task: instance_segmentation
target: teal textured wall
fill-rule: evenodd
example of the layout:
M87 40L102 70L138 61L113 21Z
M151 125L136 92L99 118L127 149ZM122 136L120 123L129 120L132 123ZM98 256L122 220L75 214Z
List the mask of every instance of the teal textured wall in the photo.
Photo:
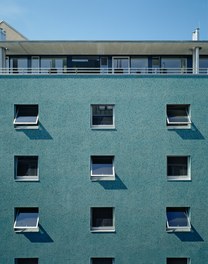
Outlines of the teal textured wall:
M166 257L190 257L193 264L205 264L208 257L208 232L207 225L208 183L207 170L208 145L207 141L208 131L208 102L208 76L53 76L0 76L0 83L0 147L0 173L1 177L0 194L1 207L0 220L0 263L14 263L14 257L39 257L39 264L76 264L90 264L90 257L115 257L115 264L157 264L166 263ZM105 154L115 155L116 182L90 182L90 155ZM14 155L39 155L40 182L14 182ZM40 233L16 234L13 229L15 207L31 207L39 207L40 223ZM168 182L166 176L166 155L191 155L191 172L192 180L188 182ZM166 233L166 207L183 206L191 208L192 233ZM14 111L14 104L39 104L40 130L15 130L13 125ZM168 130L166 126L166 104L191 104L192 130ZM115 233L90 233L90 207L115 207ZM90 104L115 104L115 120L116 128L112 130L91 130L90 125Z

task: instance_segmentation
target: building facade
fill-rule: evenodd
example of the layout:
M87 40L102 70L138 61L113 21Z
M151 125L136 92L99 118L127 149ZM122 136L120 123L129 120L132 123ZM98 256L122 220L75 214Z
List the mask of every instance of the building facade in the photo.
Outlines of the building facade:
M208 233L206 224L208 181L206 176L208 151L207 99L208 95L208 41L202 41L26 41L8 41L3 39L0 43L1 53L0 85L1 93L0 163L1 181L0 194L1 203L0 226L2 227L0 249L0 263L17 264L76 264L136 264L205 264L208 257Z

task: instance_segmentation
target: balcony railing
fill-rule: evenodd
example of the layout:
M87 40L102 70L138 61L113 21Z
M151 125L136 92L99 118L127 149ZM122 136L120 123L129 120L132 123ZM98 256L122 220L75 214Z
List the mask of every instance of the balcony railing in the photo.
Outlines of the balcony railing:
M208 68L202 68L197 70L192 68L121 68L117 69L113 68L0 68L0 75L56 75L113 75L162 75L166 74L175 75L194 74L207 75L208 73Z

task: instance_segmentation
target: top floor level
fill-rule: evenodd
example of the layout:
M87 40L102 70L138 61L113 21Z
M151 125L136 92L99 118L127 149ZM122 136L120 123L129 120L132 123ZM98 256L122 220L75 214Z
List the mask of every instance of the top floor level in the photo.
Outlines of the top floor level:
M26 41L8 41L4 40L0 42L0 73L3 74L208 74L208 41Z

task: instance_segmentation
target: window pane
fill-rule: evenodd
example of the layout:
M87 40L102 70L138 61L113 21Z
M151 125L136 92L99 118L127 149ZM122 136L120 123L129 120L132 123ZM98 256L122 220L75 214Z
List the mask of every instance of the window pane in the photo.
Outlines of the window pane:
M113 156L93 156L92 159L92 175L112 175L113 173Z
M33 156L29 157L24 156L20 157L17 157L17 176L37 176L38 161L38 157Z
M208 70L208 58L200 58L199 61L199 68L207 68Z
M112 263L113 259L111 258L93 258L92 260L92 264L112 264L113 262Z
M187 209L183 208L167 208L167 215L168 223L170 227L185 227L189 226L188 220Z
M113 125L113 106L111 105L96 105L92 106L92 125Z
M120 74L124 73L128 73L129 63L129 58L113 58L113 63L114 73L120 73Z
M48 69L52 67L52 59L48 58L50 59L42 58L41 59L41 68L47 68Z
M16 228L19 227L35 227L37 226L38 216L38 209L32 209L26 208L24 209L19 209L17 210L16 221Z
M75 68L75 67L78 68L99 68L100 66L100 60L98 56L72 56L72 67Z
M65 57L61 57L47 58L42 57L41 59L41 63L42 73L61 73L63 72L63 68L67 67L67 59ZM49 71L45 70L48 69Z
M111 116L93 116L93 125L112 125L113 123L113 117Z
M189 115L189 107L186 105L168 105L167 108L167 113L168 119L170 123L188 123L190 122Z
M131 72L134 73L145 73L147 68L148 68L148 59L146 58L131 58Z
M187 264L188 263L187 258L168 258L167 260L167 264Z
M106 227L113 226L113 209L111 208L93 208L92 215L92 226L95 227Z
M28 124L32 123L35 124L37 123L38 113L38 105L16 105L16 111L15 124L22 123Z
M27 58L11 58L10 63L12 69L13 67L13 72L18 73L22 73L27 72L28 62Z
M127 68L129 67L129 59L127 58L114 58L113 63L114 68L118 69Z
M162 58L161 60L161 64L163 68L181 68L181 59L179 58Z
M186 157L169 157L167 158L168 166L168 176L187 176L188 174L188 158Z
M15 264L38 264L38 259L36 258L19 258L15 260Z

